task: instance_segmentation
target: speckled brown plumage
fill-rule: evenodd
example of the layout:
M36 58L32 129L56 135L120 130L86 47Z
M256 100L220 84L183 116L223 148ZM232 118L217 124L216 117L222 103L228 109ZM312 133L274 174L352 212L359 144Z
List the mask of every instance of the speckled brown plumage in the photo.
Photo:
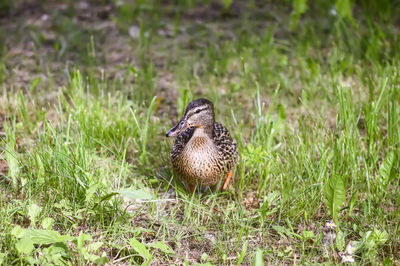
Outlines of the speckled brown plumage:
M173 168L190 187L197 186L215 186L226 174L232 170L237 161L238 155L236 141L232 139L228 131L222 124L214 122L213 104L206 99L200 99L190 103L187 107L181 121L167 133L167 136L174 134L178 134L170 155ZM183 123L188 127L184 129Z

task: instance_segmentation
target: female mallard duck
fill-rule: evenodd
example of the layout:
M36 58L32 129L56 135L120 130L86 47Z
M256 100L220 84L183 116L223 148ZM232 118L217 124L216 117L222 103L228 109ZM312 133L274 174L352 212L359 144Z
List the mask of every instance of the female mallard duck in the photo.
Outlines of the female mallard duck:
M166 133L166 137L177 137L170 154L172 164L174 169L189 186L192 193L196 186L213 186L217 184L223 176L226 176L225 182L222 189L226 189L232 176L232 170L237 161L238 154L236 141L231 138L227 129L221 124L214 121L214 110L213 103L206 99L199 99L189 103L186 108L182 118L177 124Z

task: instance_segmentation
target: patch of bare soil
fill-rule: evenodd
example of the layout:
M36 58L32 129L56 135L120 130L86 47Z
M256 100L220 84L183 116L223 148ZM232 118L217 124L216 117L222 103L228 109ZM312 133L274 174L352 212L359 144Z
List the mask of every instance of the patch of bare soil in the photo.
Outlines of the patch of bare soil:
M7 87L26 88L30 86L34 80L40 80L39 86L44 88L62 86L66 85L65 68L75 64L82 70L85 64L82 54L86 54L93 35L96 55L94 68L103 67L106 80L122 78L126 75L126 70L123 65L137 65L136 47L132 45L133 35L118 27L118 6L111 1L106 1L100 5L98 1L82 0L73 5L65 1L46 1L45 5L37 1L29 0L22 5L15 4L15 8L8 15L0 16L0 24L4 33L4 41L6 65L5 73ZM200 44L203 36L196 36L196 27L207 22L213 22L206 26L210 34L218 36L222 34L229 38L235 38L232 29L237 27L236 23L249 9L261 22L277 20L273 17L268 17L264 14L271 14L275 5L262 3L255 0L252 6L246 1L234 1L229 8L224 7L219 1L212 1L207 5L202 4L183 11L174 9L174 1L166 1L162 4L170 11L165 13L167 19L164 27L160 28L158 34L165 37L169 36L174 38L164 38L164 42L157 42L153 43L152 53L149 53L149 59L161 72L157 78L163 99L168 100L176 92L176 87L168 73L163 72L166 58L174 58L174 50L170 48L173 42ZM173 20L176 16L176 12L181 12L182 30L175 36L173 32ZM138 25L124 25L133 28L138 28ZM187 29L187 25L193 25L194 29Z
M116 66L125 63L132 63L132 49L128 36L121 34L114 20L110 18L113 13L113 4L98 4L82 1L72 7L63 2L49 1L44 5L31 1L26 5L18 6L13 12L12 16L3 16L0 21L5 36L10 36L3 40L5 48L5 78L6 88L12 87L25 90L38 80L37 88L64 86L66 81L65 69L76 64L82 70L91 65L87 61L87 45L93 36L96 53L96 63L91 62L96 68L101 67L112 77L118 77L121 72Z

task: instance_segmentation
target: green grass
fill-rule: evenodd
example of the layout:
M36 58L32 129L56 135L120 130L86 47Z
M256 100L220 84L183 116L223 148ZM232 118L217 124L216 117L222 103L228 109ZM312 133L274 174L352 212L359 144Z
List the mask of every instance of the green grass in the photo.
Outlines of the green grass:
M357 248L353 258L360 264L399 264L400 198L399 186L400 130L399 54L398 7L390 1L383 1L378 7L373 0L351 5L356 12L349 14L346 5L337 7L337 16L332 15L333 5L309 3L306 9L289 3L265 3L232 1L198 3L194 1L159 5L159 1L95 5L76 7L71 4L50 6L43 1L36 6L50 16L45 20L37 10L31 13L34 23L24 16L19 3L6 3L1 8L16 15L0 32L0 240L0 264L79 264L98 263L215 265L286 264L340 263L348 242ZM179 119L188 101L205 96L214 102L218 121L222 122L238 142L240 158L230 188L223 192L213 190L192 195L187 193L171 167L168 155L173 141L165 138L165 132ZM139 28L139 36L130 37L129 32L132 24ZM333 230L326 228L325 224L333 219L338 226ZM325 238L334 231L336 236L331 243ZM370 15L371 7L378 11Z

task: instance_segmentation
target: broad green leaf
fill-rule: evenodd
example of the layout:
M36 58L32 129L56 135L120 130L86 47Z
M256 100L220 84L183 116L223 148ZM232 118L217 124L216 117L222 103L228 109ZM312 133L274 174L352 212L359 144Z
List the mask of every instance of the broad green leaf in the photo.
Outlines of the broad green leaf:
M11 233L13 236L19 239L23 237L25 235L26 229L25 229L18 225L17 225L12 229Z
M86 176L89 181L89 187L90 188L86 189L85 197L85 201L88 206L91 202L96 192L101 188L101 184L96 180L94 179L92 174L88 173L86 173Z
M94 181L92 177L90 180L88 189L86 189L85 198L85 202L88 206L89 205L93 198L93 197L98 189L100 188L100 185L95 181ZM88 175L90 175L89 173Z
M48 230L50 230L54 222L55 221L51 218L47 217L43 219L41 223L42 228Z
M87 253L89 252L85 249L81 250L82 253L80 254L83 254L84 259L89 260L87 261L93 262L97 261L100 257L94 254Z
M28 254L29 254L33 251L34 247L34 243L33 242L30 238L26 237L21 238L16 244L16 248L19 253Z
M135 190L127 189L121 189L119 193L123 196L127 198L132 199L148 200L153 198L153 195L149 193L142 189Z
M389 237L388 233L385 230L381 231L376 228L375 228L372 234L375 241L378 245L382 245L388 241Z
M174 252L170 246L163 242L153 242L155 243L151 243L147 244L148 247L157 248L164 252L164 253L169 254L173 254Z
M43 265L47 265L52 264L50 265L58 266L67 265L66 260L65 262L64 258L68 257L68 253L57 247L55 248L54 249L52 244L49 248L42 248L40 251L39 262L36 262L36 264Z
M255 255L254 266L264 266L263 255L263 253L261 249L257 248L256 254Z
M335 223L338 224L338 222L337 218L339 210L341 207L345 202L346 198L346 194L344 181L342 177L338 176L333 176L328 182L325 187L324 192L325 197L330 215L331 215Z
M201 257L201 261L206 261L208 258L209 257L207 253L202 253Z
M96 243L92 243L88 245L88 249L90 252L94 252L98 250L103 244L103 242L94 242Z
M36 204L34 203L32 203L28 208L28 215L31 222L31 225L35 225L37 218L38 217L40 213L42 208Z
M144 244L143 244L134 238L131 238L130 240L130 244L133 249L147 261L149 262L152 258L152 256Z
M368 231L363 234L362 235L363 241L366 242L371 241L369 240L373 239L372 231Z
M304 239L311 239L315 238L314 232L312 231L306 231L306 230L302 232L302 235Z
M337 231L336 243L336 247L338 250L343 252L345 247L345 237L343 232L339 229Z
M358 190L356 190L352 195L349 201L349 210L350 214L352 212L357 201L358 195Z
M86 234L82 232L81 231L79 235L76 239L77 243L77 246L78 250L82 250L84 246L84 242L87 241L92 241L92 237L91 236Z
M59 254L65 257L69 255L68 254L69 248L67 244L63 242L58 242L49 246L49 248L47 250L49 255L55 254Z
M102 255L102 256L94 261L97 265L103 265L107 263L108 262L109 262L107 255L104 251Z
M51 230L43 230L35 229L31 230L31 229L26 231L25 237L29 238L35 244L51 244L59 242L65 242L71 240L75 239L74 238L68 235L60 235L57 231Z
M394 162L395 157L395 153L392 151L393 152L388 153L381 165L379 171L379 182L382 189L386 189L386 188L390 181L391 173Z
M12 140L11 142L7 143L5 148L6 154L5 153L6 160L9 170L8 174L11 178L13 182L14 187L15 186L17 185L20 171L17 153L16 153L14 149L15 144Z
M69 235L62 235L59 237L59 241L57 242L64 242L64 243L68 241L72 241L76 239L77 238Z

